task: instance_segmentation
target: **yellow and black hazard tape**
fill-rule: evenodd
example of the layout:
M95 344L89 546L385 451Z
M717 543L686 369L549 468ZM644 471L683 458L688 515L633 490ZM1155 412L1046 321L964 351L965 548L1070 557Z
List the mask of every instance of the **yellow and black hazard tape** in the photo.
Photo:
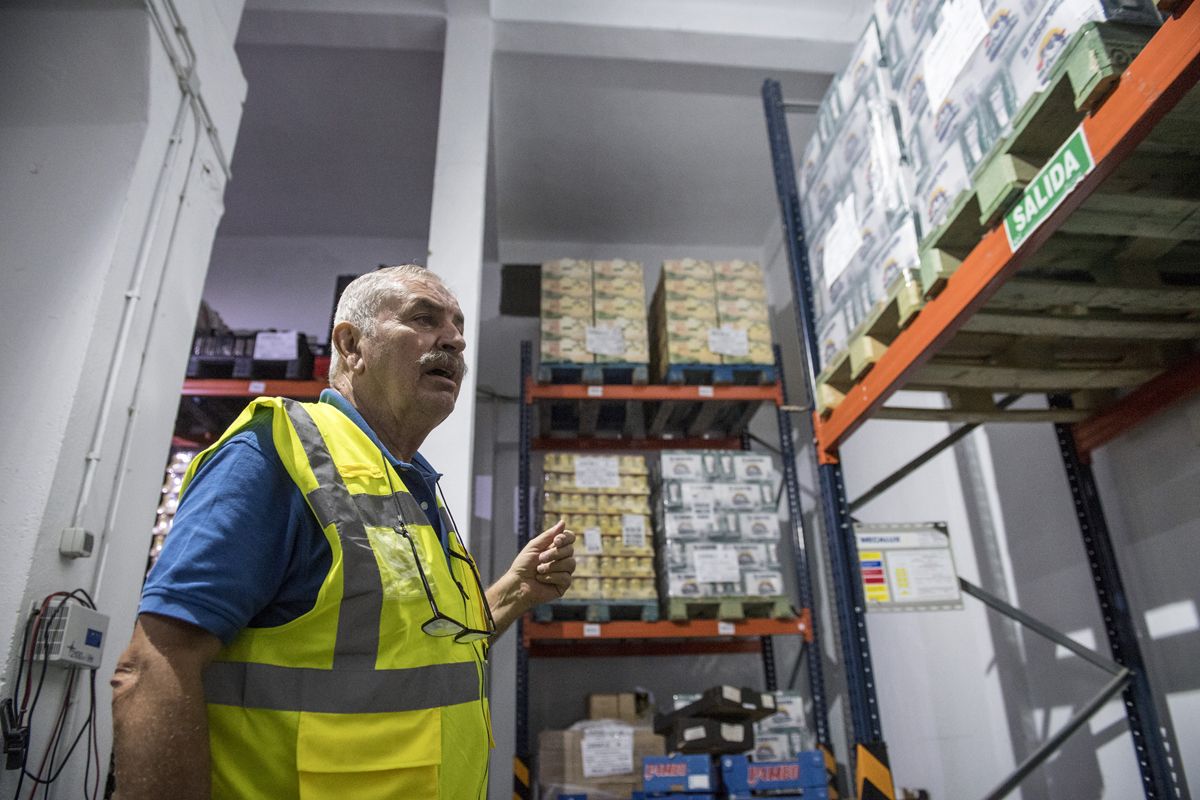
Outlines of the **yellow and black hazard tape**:
M530 782L531 773L529 766L521 756L514 756L513 761L513 800L532 800L532 794Z
M823 744L818 744L817 749L821 752L827 777L828 793L829 800L839 800L840 796L838 791L837 778L837 764L831 748Z
M859 800L895 800L895 790L884 742L858 743L856 751L857 778L856 783Z

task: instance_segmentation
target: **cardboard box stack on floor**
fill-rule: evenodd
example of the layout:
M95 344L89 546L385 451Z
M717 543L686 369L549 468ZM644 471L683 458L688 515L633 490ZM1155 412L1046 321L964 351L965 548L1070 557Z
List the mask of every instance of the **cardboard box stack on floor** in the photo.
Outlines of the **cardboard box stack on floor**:
M662 593L665 598L780 597L786 593L779 557L780 528L775 505L777 475L769 455L726 451L664 451L661 457L661 525Z
M815 748L815 736L806 724L802 694L791 690L776 690L768 693L773 699L775 713L753 722L753 748L749 750L749 755L755 762L776 762L792 759L802 752ZM678 693L672 695L673 709L678 711L700 700L701 693Z
M582 794L597 800L628 798L631 792L642 789L642 760L648 756L664 755L664 739L648 727L636 726L613 720L588 720L577 723L568 730L542 730L538 738L537 774L543 797L557 797L561 794Z
M622 260L593 261L568 259L543 262L541 273L541 362L545 364L647 363L649 358L643 269L639 262Z
M544 457L543 530L563 518L578 537L575 546L576 567L572 586L565 599L628 600L657 600L650 512L648 467L643 455L597 456L569 453L546 453Z
M736 260L714 262L686 258L665 261L650 308L651 370L656 380L662 380L671 365L774 364L772 337L764 277L760 266L755 262Z

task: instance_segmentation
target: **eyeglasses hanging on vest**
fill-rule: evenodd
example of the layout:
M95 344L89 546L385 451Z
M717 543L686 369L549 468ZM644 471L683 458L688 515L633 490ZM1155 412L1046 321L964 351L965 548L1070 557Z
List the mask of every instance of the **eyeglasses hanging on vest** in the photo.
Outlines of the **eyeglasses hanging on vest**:
M447 615L439 609L425 571L414 540L408 530L403 518L402 509L391 476L390 465L384 464L392 499L396 506L397 524L393 529L409 543L415 566L434 616L421 625L422 631L431 636L444 637L453 636L456 643L468 643L488 639L495 634L495 624L488 606L480 574L474 561L468 556L455 552L452 546L447 549L448 556L467 563L474 578L480 603L487 621L487 630L475 629ZM466 549L451 515L451 530L459 547L466 553ZM470 600L469 595L451 569L450 573L464 600ZM443 500L443 506L450 516L448 507Z

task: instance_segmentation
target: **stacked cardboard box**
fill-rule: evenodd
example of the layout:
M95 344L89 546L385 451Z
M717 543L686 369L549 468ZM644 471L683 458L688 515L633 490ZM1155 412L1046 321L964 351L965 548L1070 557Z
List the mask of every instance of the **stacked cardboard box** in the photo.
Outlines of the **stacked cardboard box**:
M593 262L594 327L621 331L621 352L604 353L597 350L596 359L597 363L648 363L649 355L644 275L642 265L636 261L611 260Z
M653 344L651 365L656 378L661 379L670 365L723 364L772 364L774 360L764 277L760 266L754 262L739 260L712 262L687 258L665 261L652 303L650 321L650 332Z
M586 795L626 797L642 787L642 762L646 757L664 755L664 738L645 727L636 727L612 721L587 721L578 723L569 730L548 730L538 733L537 774L543 797L557 797L561 794L577 793Z
M754 734L755 745L751 754L754 761L775 762L792 759L805 750L811 750L815 745L815 738L806 725L802 695L797 691L778 690L771 693L775 699L776 713L755 723Z
M1060 56L1073 35L1088 22L1111 21L1154 26L1162 21L1151 0L904 0L897 2L876 1L876 16L884 39L905 142L911 162L908 181L914 195L922 237L942 224L956 197L971 186L975 171L998 140L1010 132L1017 112L1038 92L1046 87Z
M649 361L643 268L639 262L621 260L595 261L562 259L543 263L541 273L541 362L548 364L628 363L643 364Z
M1011 132L1014 119L1036 92L1043 90L1070 37L1088 22L1104 20L1155 26L1161 20L1152 0L878 0L847 69L836 78L820 105L817 131L804 150L798 179L814 289L818 332L824 363L845 347L849 338L904 271L918 268L918 244L944 223L956 200L971 187L976 172L999 140Z
M661 459L660 538L662 594L666 598L783 597L785 592L779 557L779 524L775 508L776 472L769 456L729 451L664 451Z
M593 363L594 356L587 348L587 330L593 319L592 275L590 262L566 259L543 263L541 273L541 362L546 363Z
M889 286L906 269L915 270L920 263L909 189L901 165L903 150L892 105L888 74L884 66L877 27L869 23L846 70L834 81L822 102L817 133L805 148L798 177L814 290L818 333L824 362L846 346L850 333L887 294Z
M543 527L548 528L563 518L578 537L575 546L576 567L573 584L567 595L571 599L622 600L657 600L650 515L648 471L644 455L588 456L570 453L547 453L544 458Z

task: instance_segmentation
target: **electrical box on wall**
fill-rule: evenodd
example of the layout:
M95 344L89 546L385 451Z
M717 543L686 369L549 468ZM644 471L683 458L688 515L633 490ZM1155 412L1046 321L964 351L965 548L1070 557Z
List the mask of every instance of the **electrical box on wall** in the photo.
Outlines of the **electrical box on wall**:
M58 612L48 611L38 635L35 657L46 655L47 663L70 667L84 667L95 669L99 666L102 655L109 617L99 612L76 603L67 603Z

